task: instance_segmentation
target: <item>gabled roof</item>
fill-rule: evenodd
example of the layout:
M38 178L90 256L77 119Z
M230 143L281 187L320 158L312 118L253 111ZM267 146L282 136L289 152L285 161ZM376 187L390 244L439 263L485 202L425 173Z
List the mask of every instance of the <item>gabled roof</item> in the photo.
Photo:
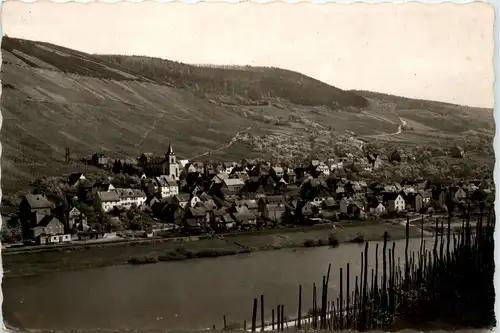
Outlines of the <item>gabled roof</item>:
M328 198L324 201L324 205L327 207L329 207L336 206L337 204L337 203L334 198L330 197Z
M271 205L276 205L280 204L284 205L286 201L284 197L280 195L277 195L273 196L267 196L262 198L262 199L266 204Z
M233 186L243 186L245 184L241 179L237 178L229 178L227 179L223 179L223 183L228 187Z
M68 178L68 182L71 186L72 185L79 181L79 180L83 175L83 173L79 172L77 173L72 173Z
M255 181L247 181L244 186L241 190L242 193L254 193L263 185L259 182Z
M199 227L200 225L196 219L186 219L185 221L188 226L193 227Z
M129 188L116 188L115 190L118 195L119 198L133 198L146 197L146 195L142 190Z
M75 214L81 214L81 213L77 208L75 205L69 212L70 215Z
M362 202L354 200L353 200L349 202L349 205L353 205L363 210L364 208L364 206Z
M38 194L29 194L25 195L25 198L32 209L34 209L39 208L37 209L46 208L53 208L54 204L48 200L45 196L46 195Z
M272 169L276 174L281 173L283 173L283 168L279 167L272 167Z
M160 187L173 187L178 186L178 185L174 178L169 176L163 175L156 177L155 178L156 181Z
M422 196L424 198L431 198L432 196L432 191L430 190L420 190L419 192Z
M206 213L206 210L204 208L200 207L192 208L194 207L189 207L188 210L191 214L192 216L197 217L205 217Z
M395 200L399 195L400 197L400 193L396 192L386 192L388 193L383 193L383 197L384 201L393 200Z
M214 179L216 177L221 180L221 181L225 179L229 179L229 174L225 173L221 173L217 174L215 177L214 175Z
M237 206L244 206L250 208L248 209L253 209L258 208L258 204L257 204L256 200L236 200L235 202L234 200L234 205Z
M114 186L110 183L106 181L104 182L97 182L92 186L95 188L101 189L102 190L107 191L111 188L112 189L114 189Z
M246 211L242 211L234 213L233 214L234 218L238 221L240 222L244 222L256 218L254 214L247 210Z
M37 227L45 227L50 223L55 220L57 223L61 223L56 217L47 215L42 218L37 225Z
M377 200L370 200L368 204L368 208L376 208L380 205L382 205L383 207L383 203L382 203Z
M118 202L120 199L117 192L115 191L101 191L97 193L99 198L102 202Z
M190 200L190 194L188 193L180 193L174 196L174 198L179 202L186 202Z
M227 223L235 222L234 221L234 220L231 216L230 214L226 213L225 213L221 215L222 220Z

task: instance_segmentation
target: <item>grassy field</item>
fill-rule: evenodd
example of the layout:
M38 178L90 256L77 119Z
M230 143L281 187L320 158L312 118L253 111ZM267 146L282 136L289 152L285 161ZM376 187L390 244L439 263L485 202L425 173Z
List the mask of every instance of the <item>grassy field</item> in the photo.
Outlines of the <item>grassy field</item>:
M70 248L55 252L26 253L12 254L4 253L2 258L5 277L12 277L29 275L44 274L62 270L73 270L114 265L126 264L131 257L154 255L161 255L169 251L175 251L180 248L190 251L240 251L244 249L250 249L254 251L296 247L303 247L306 240L315 240L322 239L325 245L331 233L341 242L349 242L361 234L365 241L374 241L383 239L383 235L386 230L392 240L405 238L405 227L388 223L372 222L368 223L364 222L343 227L291 232L285 229L277 233L247 234L237 235L223 239L202 240L180 243L171 242L140 244L117 244L113 246L82 248ZM421 232L418 228L410 227L410 237L419 237Z

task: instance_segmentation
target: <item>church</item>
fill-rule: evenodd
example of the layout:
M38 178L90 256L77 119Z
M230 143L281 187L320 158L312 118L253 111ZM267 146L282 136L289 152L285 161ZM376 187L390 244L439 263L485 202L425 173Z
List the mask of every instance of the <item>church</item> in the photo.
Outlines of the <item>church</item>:
M168 150L163 159L158 159L149 161L149 169L153 175L166 175L178 180L180 175L179 166L176 160L176 156L171 144L169 144Z

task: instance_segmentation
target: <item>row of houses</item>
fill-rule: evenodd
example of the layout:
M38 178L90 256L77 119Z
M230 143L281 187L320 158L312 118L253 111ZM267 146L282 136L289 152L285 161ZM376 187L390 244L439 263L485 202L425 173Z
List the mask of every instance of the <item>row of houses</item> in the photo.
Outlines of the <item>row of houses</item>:
M376 216L404 211L420 211L431 206L444 206L469 199L478 200L490 200L494 195L491 184L485 185L483 181L472 181L461 184L431 184L423 180L417 181L393 182L382 184L351 180L332 176L336 171L344 170L351 161L351 157L327 161L311 160L306 166L291 168L264 162L193 162L177 159L171 144L163 159L144 154L136 162L143 172L138 186L116 187L108 180L93 183L88 181L83 173L71 174L67 181L69 186L82 189L91 195L106 214L116 209L150 208L153 215L164 222L173 223L188 230L202 231L237 228L246 229L259 224L263 225L285 223L311 223L317 219L335 220L340 218L363 219L370 215ZM62 216L50 201L42 195L31 194L24 197L18 212L23 225L23 234L49 242L65 241L74 229L85 231L89 229L84 215L74 206ZM372 154L366 156L365 171L382 167L381 155ZM104 163L104 157L95 155L95 163Z

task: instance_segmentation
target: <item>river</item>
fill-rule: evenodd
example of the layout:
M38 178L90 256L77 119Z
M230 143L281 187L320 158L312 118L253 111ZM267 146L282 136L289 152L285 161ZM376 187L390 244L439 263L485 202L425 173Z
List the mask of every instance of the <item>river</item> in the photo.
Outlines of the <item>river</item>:
M298 285L303 284L303 308L305 312L311 305L313 281L319 286L331 262L332 267L329 286L329 299L337 298L339 285L339 268L350 262L352 287L354 283L354 274L359 275L363 245L353 244L344 244L334 249L328 247L296 249L287 249L208 259L197 259L181 262L162 262L142 266L126 265L61 272L27 277L7 278L3 280L3 315L6 322L16 327L46 329L76 329L89 330L100 329L189 330L204 329L214 326L221 328L224 314L228 323L250 321L251 317L253 298L265 295L265 308L268 315L279 304L285 304L285 313L291 317L296 317ZM404 259L404 241L396 241L396 257L401 257L401 265ZM374 267L376 242L370 242L369 268ZM408 250L419 250L420 239L412 239ZM426 247L432 246L432 239L428 239ZM382 251L382 243L379 243L379 255ZM382 263L380 259L379 266L381 271Z

